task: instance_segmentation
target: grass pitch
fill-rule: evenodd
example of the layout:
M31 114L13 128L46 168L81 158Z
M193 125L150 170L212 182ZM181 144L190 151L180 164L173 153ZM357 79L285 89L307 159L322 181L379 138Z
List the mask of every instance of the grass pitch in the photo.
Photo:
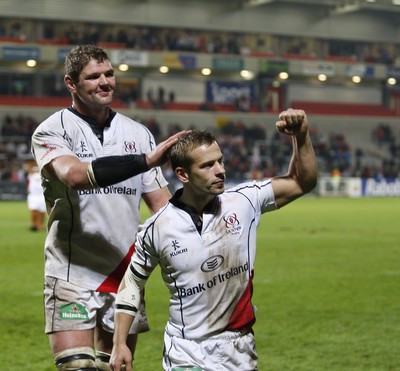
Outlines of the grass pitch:
M321 198L303 198L280 210L263 216L259 229L253 303L257 307L255 328L260 371L302 371L335 370L383 371L400 369L400 234L398 226L400 198L353 199ZM43 275L43 245L45 233L30 232L28 211L24 202L0 202L0 324L1 328L0 347L2 356L1 371L55 371L44 330L42 297ZM150 279L146 289L147 308L151 331L140 336L134 370L161 370L161 359L163 332L168 313L168 296L157 269Z

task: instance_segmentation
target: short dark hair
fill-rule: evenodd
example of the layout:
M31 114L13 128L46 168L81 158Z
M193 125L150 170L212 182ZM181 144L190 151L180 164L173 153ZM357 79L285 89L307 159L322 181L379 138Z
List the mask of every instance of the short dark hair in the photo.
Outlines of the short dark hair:
M178 167L183 167L189 170L193 162L191 155L192 151L197 148L203 145L209 146L217 141L215 135L207 131L193 130L189 132L184 134L179 138L178 142L171 147L168 153L168 157L170 161L172 169L174 170Z
M93 45L80 45L71 49L67 54L65 60L64 70L66 75L70 76L74 83L78 83L81 72L92 59L100 63L109 60L107 53L101 48L97 46Z

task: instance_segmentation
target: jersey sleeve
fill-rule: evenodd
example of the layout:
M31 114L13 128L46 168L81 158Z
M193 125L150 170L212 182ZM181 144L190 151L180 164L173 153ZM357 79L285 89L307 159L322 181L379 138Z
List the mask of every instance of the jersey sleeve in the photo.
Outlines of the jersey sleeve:
M258 195L261 211L261 213L263 213L276 210L278 208L277 207L271 181L270 179L256 183L259 187L259 190Z
M265 179L267 180L249 182L240 184L227 192L237 192L243 194L251 203L255 209L262 214L267 212L276 210L277 207L273 190L272 186L271 179Z
M71 139L61 125L55 121L61 122L62 118L62 111L55 114L50 117L37 127L32 137L32 154L36 161L40 169L41 169L53 159L63 155L67 155L76 156L72 149Z
M152 270L159 264L159 256L156 250L157 243L155 235L153 230L155 225L155 217L151 217L143 224L139 225L135 245L135 250L132 256L131 260L131 264L135 267L143 267L149 275Z

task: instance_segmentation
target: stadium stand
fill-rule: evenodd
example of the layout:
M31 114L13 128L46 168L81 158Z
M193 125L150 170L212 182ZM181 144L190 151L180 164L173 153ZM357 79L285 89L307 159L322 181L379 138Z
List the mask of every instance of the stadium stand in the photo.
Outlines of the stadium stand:
M160 139L168 133L182 126L198 125L205 121L217 131L226 151L228 160L230 152L241 153L243 161L236 163L227 162L228 172L233 177L245 174L249 177L267 176L279 172L286 164L289 154L285 153L282 138L276 137L271 129L261 129L266 119L273 123L277 113L284 104L303 108L317 120L313 139L319 159L321 173L329 174L338 167L343 175L398 177L400 172L399 157L399 131L396 119L400 112L400 99L396 88L392 93L393 102L388 99L373 103L369 102L318 101L303 99L282 99L277 106L259 104L263 96L252 102L246 112L239 110L236 102L228 103L209 102L200 97L195 101L186 101L182 99L184 92L173 92L174 97L161 105L155 105L147 99L145 89L148 69L138 69L135 78L139 91L132 92L122 87L113 106L148 124ZM241 56L245 62L260 67L261 63L292 64L294 70L312 66L316 63L327 62L346 75L350 65L356 68L360 62L378 71L397 68L399 45L395 42L359 41L345 39L253 32L182 27L163 27L151 25L85 21L53 20L1 16L0 21L0 48L18 46L52 48L68 47L77 43L96 43L110 51L129 50L154 52L157 57L167 52L182 52L204 56ZM0 65L1 92L0 99L0 124L1 130L0 171L1 179L20 180L24 162L29 158L29 139L23 135L7 132L7 120L16 121L21 115L10 116L10 112L33 110L36 117L30 121L38 122L47 116L50 110L69 105L70 99L53 87L40 81L43 75L28 81L28 90L16 90L13 75L9 76L9 71L14 69L15 75L21 77L20 66L8 64L3 60ZM382 125L391 130L390 141L378 140ZM277 70L273 70L274 75L261 71L258 78L274 83ZM59 77L62 73L60 66L52 67L53 74ZM191 76L180 73L178 78L190 80ZM303 76L301 84L309 84L307 76ZM359 129L364 122L362 137ZM261 168L267 168L267 172L261 173ZM229 79L224 74L218 78ZM288 83L284 89L291 89ZM252 136L255 130L258 136Z

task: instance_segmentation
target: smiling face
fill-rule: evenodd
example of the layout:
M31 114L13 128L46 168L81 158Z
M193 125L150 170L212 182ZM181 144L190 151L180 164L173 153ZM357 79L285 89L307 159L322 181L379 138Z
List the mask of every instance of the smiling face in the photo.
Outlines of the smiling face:
M101 62L91 59L87 65L81 71L78 82L74 82L69 75L65 75L65 82L68 89L71 92L76 108L83 110L83 107L90 110L98 110L108 106L112 103L114 90L115 90L115 80L114 71L108 59Z

